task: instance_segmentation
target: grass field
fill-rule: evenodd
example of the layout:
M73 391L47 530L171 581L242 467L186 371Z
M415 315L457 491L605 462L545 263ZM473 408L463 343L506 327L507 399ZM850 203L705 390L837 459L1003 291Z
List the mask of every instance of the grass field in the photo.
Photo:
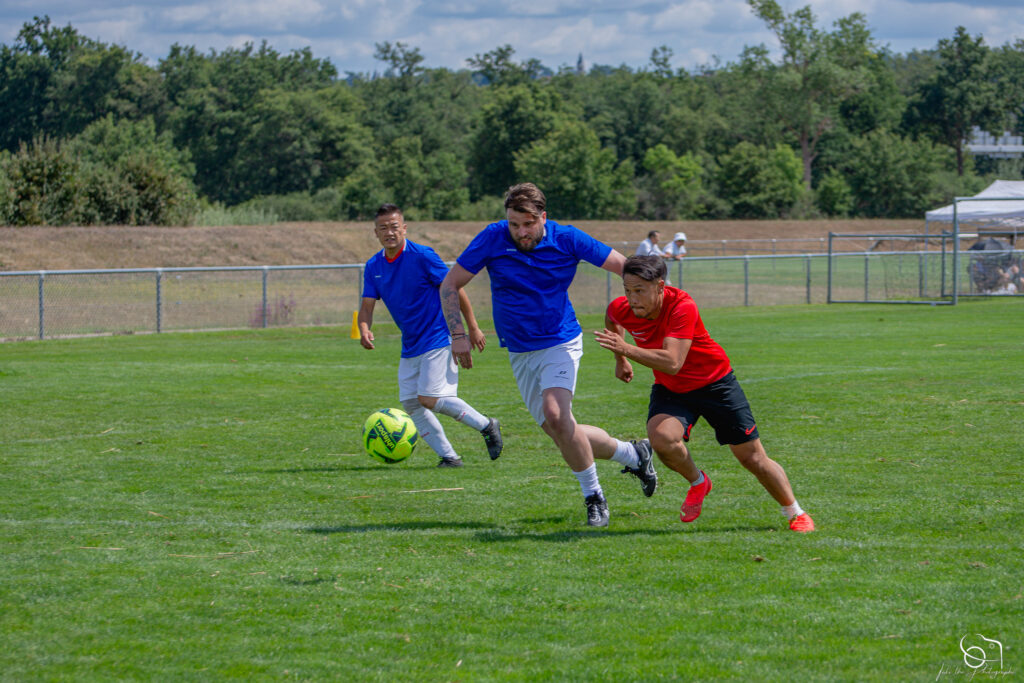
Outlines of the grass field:
M692 451L716 484L696 524L678 523L684 481L661 467L662 485L651 500L609 463L598 467L613 516L608 530L587 529L578 484L520 403L503 350L490 346L463 375L460 395L504 423L506 454L488 461L478 434L443 417L449 436L468 464L459 471L440 470L424 445L404 465L380 466L359 452L359 426L371 409L396 405L397 336L380 327L376 352L362 351L343 327L78 339L0 344L0 550L0 680L552 680L927 680L968 678L959 640L980 634L1003 643L1002 671L1010 681L1024 674L1024 548L1021 473L1024 434L1024 308L1019 301L970 301L955 307L813 306L707 310L704 322L729 353L753 406L768 452L783 464L819 531L805 536L788 532L776 505L701 422L694 431ZM615 382L609 356L588 339L575 406L577 417L627 439L642 433L649 381L645 370L631 386Z

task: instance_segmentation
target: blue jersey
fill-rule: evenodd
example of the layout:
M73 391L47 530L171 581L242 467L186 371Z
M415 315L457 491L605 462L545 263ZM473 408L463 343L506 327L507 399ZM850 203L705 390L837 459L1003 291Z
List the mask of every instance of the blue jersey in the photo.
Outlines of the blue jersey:
M408 358L420 355L428 351L449 345L450 339L440 304L439 287L449 270L432 248L406 240L404 247L394 261L389 262L383 249L367 261L364 273L363 298L382 299L402 333L402 358Z
M573 339L583 332L568 296L568 289L575 276L579 261L584 260L598 267L603 266L612 249L573 226L546 221L544 236L534 249L526 253L519 251L510 235L507 219L488 226L474 238L457 260L461 266L474 275L486 266L490 278L494 324L501 345L514 353L549 348Z

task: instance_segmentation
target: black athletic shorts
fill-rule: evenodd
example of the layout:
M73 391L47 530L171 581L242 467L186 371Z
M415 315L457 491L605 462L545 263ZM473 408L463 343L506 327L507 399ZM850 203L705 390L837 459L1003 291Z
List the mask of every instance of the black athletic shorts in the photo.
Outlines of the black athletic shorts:
M759 438L756 426L749 403L734 373L730 371L720 379L699 389L684 393L677 393L659 384L653 385L650 397L648 421L655 415L666 414L677 418L684 426L684 442L689 440L691 429L701 416L714 428L716 437L720 444L738 445Z

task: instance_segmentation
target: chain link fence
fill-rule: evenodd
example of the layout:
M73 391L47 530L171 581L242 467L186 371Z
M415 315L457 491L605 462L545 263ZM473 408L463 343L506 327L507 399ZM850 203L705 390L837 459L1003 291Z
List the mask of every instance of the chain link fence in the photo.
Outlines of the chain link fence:
M77 336L300 326L349 326L361 300L363 264L339 265L39 271L0 272L0 338L6 341ZM730 306L760 306L822 303L830 300L863 301L892 300L893 296L941 294L943 287L942 254L849 252L833 263L830 284L829 254L804 254L692 257L668 263L670 284L686 289L703 308ZM620 278L583 262L569 292L578 314L602 314L610 300L622 294ZM485 268L466 287L478 319L485 324L491 317L489 282ZM376 306L374 322L392 322L384 305Z

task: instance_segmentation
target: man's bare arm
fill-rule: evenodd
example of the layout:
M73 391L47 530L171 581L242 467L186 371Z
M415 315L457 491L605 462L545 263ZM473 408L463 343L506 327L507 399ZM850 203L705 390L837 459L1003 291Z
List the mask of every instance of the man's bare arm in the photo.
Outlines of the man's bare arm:
M458 363L463 367L472 368L471 343L462 322L460 292L475 276L456 262L441 284L439 292L443 314L450 333L452 337L452 353Z
M596 339L600 345L616 354L656 370L672 375L677 374L682 367L692 343L692 339L665 338L662 349L647 349L638 347L625 341L624 336L610 330L606 329L595 333Z
M486 343L486 339L476 320L469 297L464 288L458 290L460 305L460 309L465 322L471 344L475 348L479 351L484 350Z
M612 250L601 267L602 268L617 275L622 276L623 267L626 257L615 249Z

